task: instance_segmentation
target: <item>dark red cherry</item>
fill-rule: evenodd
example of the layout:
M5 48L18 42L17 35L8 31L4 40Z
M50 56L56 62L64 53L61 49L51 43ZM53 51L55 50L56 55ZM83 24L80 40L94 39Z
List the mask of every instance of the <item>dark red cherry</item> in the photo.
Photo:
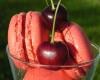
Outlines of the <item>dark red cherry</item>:
M40 64L47 65L64 65L64 64L66 61L68 57L68 53L69 55L68 50L65 45L61 42L56 42L53 44L52 44L49 42L45 42L43 43L38 47L37 52L37 57L39 61Z
M67 11L63 5L60 5L57 13L56 21L55 26L56 24L55 29L55 30L59 30L63 27L59 25L65 22L68 22L68 15ZM52 30L53 21L54 13L55 15L55 11L54 9L53 11L51 6L47 6L42 12L42 16L44 20L44 21L47 26L46 28L49 28L47 29ZM55 6L56 6L56 5L55 4Z

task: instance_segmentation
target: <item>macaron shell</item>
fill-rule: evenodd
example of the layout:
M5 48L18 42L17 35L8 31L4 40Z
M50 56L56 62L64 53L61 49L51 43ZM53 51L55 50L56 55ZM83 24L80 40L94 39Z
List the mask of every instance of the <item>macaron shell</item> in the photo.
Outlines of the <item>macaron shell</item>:
M8 33L8 44L9 50L12 55L16 55L15 52L15 46L14 48L16 40L16 35L15 37L16 33L16 29L15 26L17 22L17 18L16 20L17 16L18 15L14 15L11 19L9 26Z
M12 56L23 61L28 61L28 60L25 49L24 35L25 25L23 24L25 21L25 14L23 11L22 13L14 15L11 19L9 26L8 33L8 45L10 53ZM20 68L25 69L26 66L22 63L19 62L21 61L18 61L13 58L15 64L17 68Z
M48 40L49 36L47 31L48 30L44 29L45 24L44 26L41 16L42 15L38 12L34 12L30 11L26 14L26 18L25 31L25 37L26 49L28 57L30 61L34 61L36 57L36 53L38 52L36 52L39 45L43 42Z
M71 54L75 60L78 64L81 63L87 62L93 59L92 53L90 45L90 43L87 37L79 25L73 22L71 22L70 25L63 30L63 35L65 39L66 42L69 43L70 50L72 54ZM83 68L87 70L89 65L88 64L87 69L85 68Z
M28 69L23 79L24 80L73 80L73 79L66 75L63 71L58 71L60 70L56 71L50 70L43 68L31 68L29 69Z
M8 31L8 46L11 54L17 58L19 59L26 60L26 55L25 57L26 53L24 47L25 46L24 43L25 45L24 40L24 32L23 32L25 28L24 24L23 26L23 21L26 21L22 18L25 17L25 13L21 13L19 14L18 14L12 17L12 19L11 19Z

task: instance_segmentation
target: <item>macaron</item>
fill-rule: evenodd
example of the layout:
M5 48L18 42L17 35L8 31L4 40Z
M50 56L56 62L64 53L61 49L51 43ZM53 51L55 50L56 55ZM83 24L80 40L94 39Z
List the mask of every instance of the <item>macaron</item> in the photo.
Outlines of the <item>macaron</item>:
M70 23L69 25L65 24L64 26L66 26L64 30L63 29L62 34L64 38L64 42L68 45L69 51L69 53L72 59L73 59L72 62L77 65L77 64L81 64L81 68L80 66L75 68L69 69L68 69L63 70L70 76L74 79L76 74L76 79L78 80L78 78L80 78L84 76L85 74L86 76L86 74L90 68L92 63L88 63L86 62L89 62L93 59L93 55L92 53L90 41L89 40L87 35L86 37L85 30L84 32L81 26L74 22L70 22ZM84 64L86 63L87 63L88 64Z
M74 59L77 64L79 64L91 61L93 58L92 50L91 49L91 45L87 35L86 35L85 31L83 31L82 27L76 23L74 22L70 22L69 26L65 25L66 27L63 31L62 33L64 37L65 42L67 42L68 43L69 49L72 54L71 55ZM84 70L86 70L86 72L89 66L85 67Z
M8 32L8 47L11 55L16 58L20 60L18 61L17 62L14 58L14 62L16 66L16 67L20 68L24 68L25 70L26 66L22 63L27 62L33 62L31 63L37 62L36 55L36 50L39 45L40 44L44 41L48 40L48 31L43 27L45 26L42 20L41 14L38 12L34 12L30 11L26 13L22 12L20 12L20 13L13 16L10 21Z

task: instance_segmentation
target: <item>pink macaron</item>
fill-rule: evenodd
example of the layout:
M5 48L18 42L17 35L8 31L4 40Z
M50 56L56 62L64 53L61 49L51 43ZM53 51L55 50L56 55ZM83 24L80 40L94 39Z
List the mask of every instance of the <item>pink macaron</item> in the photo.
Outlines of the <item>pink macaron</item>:
M22 63L25 62L30 62L34 63L36 60L37 62L36 57L36 50L39 45L40 44L44 41L48 40L48 31L44 29L45 24L44 26L41 15L39 12L34 12L30 11L27 13L22 12L18 14L17 14L12 17L9 25L8 34L8 44L9 50L12 56L20 60L17 60L13 59L15 64L18 68L22 68L24 69L26 68L25 64Z

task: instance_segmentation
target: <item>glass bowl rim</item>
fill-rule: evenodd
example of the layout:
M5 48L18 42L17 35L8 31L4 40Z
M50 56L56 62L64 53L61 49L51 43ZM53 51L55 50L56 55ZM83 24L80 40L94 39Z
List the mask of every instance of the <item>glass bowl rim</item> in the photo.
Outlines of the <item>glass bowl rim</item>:
M81 67L88 66L94 62L95 62L97 56L96 54L96 58L95 56L92 60L80 63L68 65L47 65L36 63L34 63L34 64L30 62L26 62L17 58L10 54L8 47L8 44L6 47L6 51L9 58L13 58L17 60L17 61L21 61L23 64L33 67L42 67L49 68L47 67L58 68L74 68ZM91 43L90 43L92 47L96 49L98 52L98 56L100 53L100 48L97 44Z

